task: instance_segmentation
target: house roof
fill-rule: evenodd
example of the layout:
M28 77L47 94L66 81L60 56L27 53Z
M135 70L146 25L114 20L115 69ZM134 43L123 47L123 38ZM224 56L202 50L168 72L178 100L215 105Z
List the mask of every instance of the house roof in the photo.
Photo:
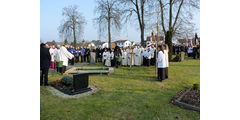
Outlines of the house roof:
M118 40L113 42L119 43L120 42L125 42L129 40Z
M147 36L146 41L151 41L152 36ZM164 38L163 36L162 36L158 36L158 38L160 41L165 39ZM155 35L155 39L157 39L157 35ZM153 39L153 41L154 41L154 40Z

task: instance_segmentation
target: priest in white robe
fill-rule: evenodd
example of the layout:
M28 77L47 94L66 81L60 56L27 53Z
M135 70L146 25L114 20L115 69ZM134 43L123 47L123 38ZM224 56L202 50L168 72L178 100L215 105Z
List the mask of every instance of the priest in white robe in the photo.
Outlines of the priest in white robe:
M127 61L127 65L130 66L134 65L134 57L133 59L134 54L132 48L130 47L128 47L127 52L127 57L128 57Z
M134 58L134 65L136 66L140 66L140 57L141 53L140 55L140 50L136 45L134 49L133 48Z
M63 62L63 74L66 70L67 65L68 67L68 59L70 59L74 58L74 55L69 52L65 47L66 46L62 46L60 49L59 55L61 58Z

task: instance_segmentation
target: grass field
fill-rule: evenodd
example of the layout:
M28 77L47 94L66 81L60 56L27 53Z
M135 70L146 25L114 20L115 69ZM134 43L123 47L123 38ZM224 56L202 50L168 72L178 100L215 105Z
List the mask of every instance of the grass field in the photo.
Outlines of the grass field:
M180 108L169 103L170 99L186 86L191 86L195 83L200 83L200 60L187 59L185 62L171 62L169 69L169 78L161 82L156 81L154 66L148 67L140 66L142 67L131 67L133 68L126 67L114 68L114 74L109 76L105 75L90 75L89 80L89 84L102 88L99 92L93 95L76 99L63 99L53 95L43 86L41 86L40 91L42 111L41 114L41 120L111 120L177 120L175 119L184 120L195 120L200 119L200 114L196 112ZM49 82L61 79L62 75L56 74L50 74ZM94 66L103 66L98 64ZM84 66L90 66L89 64Z

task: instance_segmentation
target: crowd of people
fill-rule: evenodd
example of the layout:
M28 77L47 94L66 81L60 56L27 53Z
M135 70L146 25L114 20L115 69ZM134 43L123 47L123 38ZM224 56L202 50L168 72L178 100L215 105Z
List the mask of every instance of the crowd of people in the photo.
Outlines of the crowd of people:
M173 45L173 54L176 55L180 55L182 51L183 53L184 51L185 55L187 55L188 57L192 57L193 59L200 58L200 45L190 45L186 46L180 45Z
M69 45L57 45L55 48L55 45L49 46L43 43L40 45L40 55L41 79L40 84L43 85L43 80L44 78L44 85L48 85L47 82L48 81L47 77L49 68L51 68L62 74L66 71L68 64L74 65L75 63L79 63L90 62L90 52L96 52L96 62L102 62L105 66L118 68L120 66L154 66L157 62L158 72L158 80L161 81L168 78L168 46L164 44L156 47L154 44L148 44L144 47L140 45L130 46L126 48L121 48L117 46L114 48L110 49L106 47L102 48L101 46L90 48L86 46L82 47L78 47L74 48L73 46ZM189 46L185 47L186 46L181 46L173 45L173 54L177 55L184 51L188 57L199 58L200 56L200 46L192 46L194 47ZM156 60L156 51L158 55Z

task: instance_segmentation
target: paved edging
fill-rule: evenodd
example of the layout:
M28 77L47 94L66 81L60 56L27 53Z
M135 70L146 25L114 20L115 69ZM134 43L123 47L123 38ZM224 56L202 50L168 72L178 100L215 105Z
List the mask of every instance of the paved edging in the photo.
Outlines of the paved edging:
M175 100L174 104L179 105L177 106L181 106L187 109L194 110L200 112L200 107L198 107L182 102L181 101L181 100L183 97L184 96L192 89L192 87L188 87L186 91L177 99Z
M47 90L50 91L53 95L58 96L65 99L78 98L84 97L87 96L94 94L100 90L100 88L98 88L91 86L91 89L93 90L79 94L73 95L69 95L65 94L51 86L49 86L48 85Z

